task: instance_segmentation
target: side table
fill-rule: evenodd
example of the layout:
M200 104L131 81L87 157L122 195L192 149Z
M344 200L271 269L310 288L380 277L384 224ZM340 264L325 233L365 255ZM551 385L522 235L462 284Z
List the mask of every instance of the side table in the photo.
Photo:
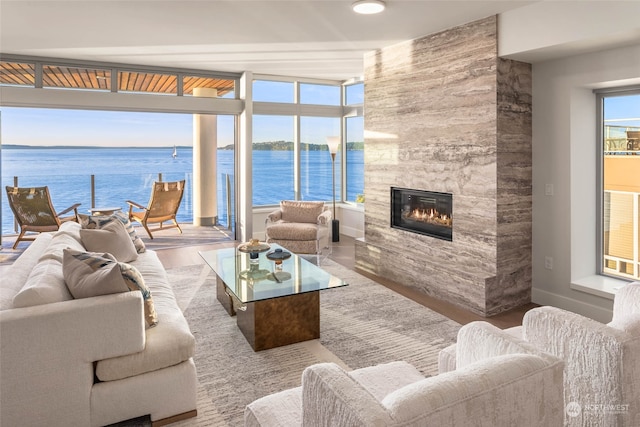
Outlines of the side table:
M120 211L123 209L120 207L100 207L98 208L93 208L89 209L89 212L93 215L101 215L108 216L118 211Z

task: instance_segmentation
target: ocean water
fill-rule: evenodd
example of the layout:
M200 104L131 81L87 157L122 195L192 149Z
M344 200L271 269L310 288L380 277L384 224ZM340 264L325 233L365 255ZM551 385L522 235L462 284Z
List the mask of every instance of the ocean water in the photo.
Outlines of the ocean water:
M54 206L59 211L75 203L81 203L79 211L86 214L91 206L91 176L95 175L95 207L120 207L127 211L126 199L146 205L149 199L152 183L161 174L164 181L186 180L187 187L178 214L178 222L192 222L192 148L179 147L177 158L172 158L172 148L25 148L3 147L1 155L2 209L2 234L14 234L13 215L8 204L4 187L13 185L16 176L20 187L48 185ZM254 151L253 180L253 205L276 205L281 199L293 199L293 151ZM306 200L332 200L330 155L325 151L310 151L301 153L301 199ZM234 172L234 152L230 150L217 150L217 194L219 222L223 225L228 225L226 180L228 175L233 196ZM357 193L363 193L363 151L348 151L347 196L353 199ZM336 167L336 183L339 183L340 169ZM335 198L340 199L339 190ZM231 212L231 222L235 221Z

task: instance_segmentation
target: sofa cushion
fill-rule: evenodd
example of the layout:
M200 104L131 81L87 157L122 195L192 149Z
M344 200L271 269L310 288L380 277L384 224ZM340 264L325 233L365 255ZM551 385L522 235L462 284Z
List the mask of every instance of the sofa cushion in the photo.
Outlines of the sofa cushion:
M378 401L382 401L389 394L401 388L421 380L425 378L415 367L408 363L403 361L393 362L366 367L349 372L349 375L374 396Z
M146 330L145 349L138 353L97 361L96 374L101 381L111 381L131 377L178 364L191 358L195 352L195 339L191 333L189 326L177 303L163 267L154 251L145 251L133 264L141 273L153 296L154 306L157 313L158 321L157 326Z
M83 245L71 235L65 232L56 232L53 236L50 243L39 258L39 262L49 259L58 261L59 263L63 263L63 249L69 248L79 250L84 250Z
M287 222L308 223L316 224L318 220L318 216L321 214L324 208L324 202L312 201L290 201L284 200L280 202L280 208L282 212L282 220Z
M54 259L47 259L36 264L31 271L23 287L13 299L13 307L18 308L27 307L65 301L73 299L65 283L63 272L62 264L58 261Z
M148 327L155 326L157 322L157 317L151 295L140 272L134 267L125 263L120 263L110 254L101 254L65 249L63 265L64 277L71 294L78 299L129 291L141 291L144 300L145 320Z
M13 300L17 293L21 290L29 276L30 273L37 263L43 250L48 246L53 236L49 233L41 233L14 262L9 266L4 267L0 276L0 310L4 310L13 308Z
M116 220L111 220L102 227L98 229L84 229L80 230L80 235L85 249L90 252L104 252L113 255L117 261L124 262L130 262L136 260L138 255L133 242L122 223Z
M79 215L81 225L83 229L89 229L102 228L111 221L116 220L120 221L125 227L125 229L129 235L138 253L143 253L146 249L145 244L137 234L133 225L129 219L127 214L123 212L116 212L113 214L108 216L96 215L98 216L83 215Z
M82 227L80 223L72 221L68 221L62 223L59 229L55 234L66 234L75 239L78 243L82 243L80 235L80 231Z
M318 226L313 223L295 223L277 222L279 223L269 224L266 228L266 232L270 239L287 240L300 240L304 241L311 240L316 240L318 236Z

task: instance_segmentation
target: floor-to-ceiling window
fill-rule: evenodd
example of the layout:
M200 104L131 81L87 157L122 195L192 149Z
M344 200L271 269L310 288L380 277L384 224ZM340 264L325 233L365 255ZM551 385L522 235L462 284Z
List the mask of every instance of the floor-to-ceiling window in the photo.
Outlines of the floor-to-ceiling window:
M362 118L363 86L361 82L342 86L341 82L287 81L258 79L253 84L254 115L252 124L253 134L253 206L273 205L284 199L332 201L334 194L337 202L349 202L362 201L364 189L363 122ZM333 165L327 142L328 137L340 137L340 143Z
M350 109L351 115L345 117L346 151L345 155L346 177L346 188L345 201L361 203L365 201L364 196L364 121L362 108L364 100L364 84L361 82L345 85L345 106Z
M599 230L601 273L628 279L640 279L640 96L640 89L619 91L610 91L599 94L599 98L602 148L601 177L601 186L602 222Z
M340 135L340 118L318 117L300 117L300 200L333 200L333 186L335 181L335 196L337 201L342 200L340 189L340 179L341 149L336 153L335 162L335 168L332 162L330 153L326 149L326 141L328 137ZM334 180L332 180L332 167L335 171Z
M231 229L235 225L234 210L236 117L241 111L241 103L236 98L239 74L96 63L77 64L48 58L43 59L5 55L0 63L0 84L5 92L10 90L20 107L2 105L2 185L36 186L49 185L54 205L60 209L77 202L82 203L81 210L86 213L93 206L126 207L125 198L146 205L149 199L151 181L161 179L165 181L185 179L187 187L178 215L179 221L188 222L194 219L192 185L193 181L194 111L215 120L209 131L198 135L201 144L217 146L215 160L216 178L217 217L220 224ZM2 233L13 232L13 218L6 200L2 205ZM217 99L203 109L203 103L184 99L204 96ZM56 109L40 108L41 97L49 104L56 97ZM83 91L85 96L65 96L72 91ZM23 108L30 103L24 99L34 99L32 108Z
M278 204L281 199L294 199L294 153L293 149L294 131L294 116L265 115L253 115L253 133L252 170L253 206Z
M80 212L86 214L91 207L119 207L125 211L128 207L125 200L132 200L145 206L149 200L152 182L161 179L165 181L186 180L186 189L178 214L178 222L191 222L193 218L192 202L193 138L192 115L182 114L2 107L2 188L16 184L21 187L49 186L55 208L59 211L75 203L81 203ZM218 215L220 224L226 227L233 225L233 211L229 212L228 206L233 204L235 117L228 115L217 115L217 183ZM13 216L7 203L2 203L2 234L14 233Z

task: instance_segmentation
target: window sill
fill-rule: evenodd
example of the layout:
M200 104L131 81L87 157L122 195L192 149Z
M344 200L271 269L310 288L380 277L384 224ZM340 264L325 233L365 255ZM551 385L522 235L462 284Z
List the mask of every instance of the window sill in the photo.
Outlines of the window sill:
M573 280L569 288L579 291L587 293L612 300L619 289L626 285L629 281L601 275L593 275Z

